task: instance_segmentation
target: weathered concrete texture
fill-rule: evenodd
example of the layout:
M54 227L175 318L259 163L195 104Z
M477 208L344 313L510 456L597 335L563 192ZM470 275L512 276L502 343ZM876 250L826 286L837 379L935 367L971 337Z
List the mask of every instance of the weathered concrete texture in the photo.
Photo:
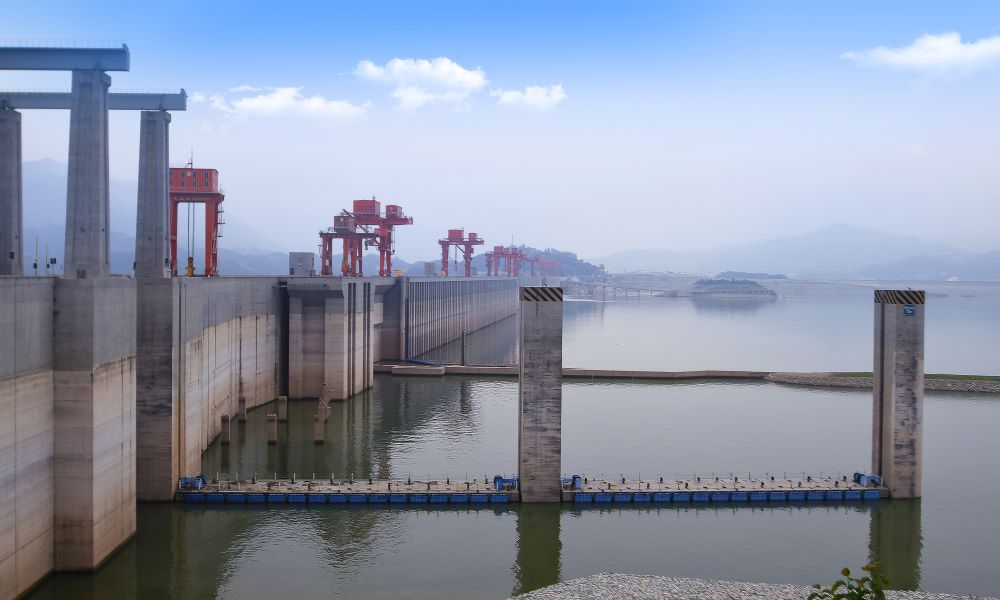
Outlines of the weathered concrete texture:
M127 279L90 278L56 280L54 365L55 437L54 475L55 481L55 569L60 570L88 570L96 567L135 532L135 310L136 294L134 281Z
M170 114L164 111L143 111L140 116L140 144L136 235L135 278L164 278L169 276L169 231L168 212L169 150L169 132Z
M0 275L23 275L23 240L21 118L20 112L0 108Z
M0 280L0 598L14 598L47 574L54 567L53 526L54 489L53 476L54 443L52 324L54 279L12 277Z
M325 278L304 283L292 281L288 284L289 303L289 397L297 398L345 399L370 387L373 379L374 362L378 359L382 342L380 327L383 312L381 304L382 293L396 285L395 280L384 278Z
M101 71L73 71L72 76L72 97L70 115L65 255L65 278L101 277L109 274L109 183L108 148L108 88L112 79Z
M202 452L221 431L221 415L237 415L240 397L245 399L245 407L251 408L273 401L278 395L280 330L280 291L278 278L256 277L252 278L176 278L171 280L177 287L177 309L180 340L173 347L177 363L175 376L177 397L174 413L179 472L170 479L175 483L177 475L200 473Z
M872 471L881 475L893 498L918 498L921 494L922 430L924 384L924 315L923 292L905 292L919 298L919 304L890 301L878 301L882 296L876 291L874 330L873 446L872 457Z
M406 278L405 282L406 288L402 302L405 311L404 322L405 337L402 359L416 358L434 349L461 338L463 333L470 333L516 314L518 309L518 283L516 279L435 278Z
M523 288L521 294L520 321L520 369L518 403L518 442L519 488L522 502L557 502L561 500L561 414L563 301L560 289L557 300L533 300L525 293L529 290L547 288Z

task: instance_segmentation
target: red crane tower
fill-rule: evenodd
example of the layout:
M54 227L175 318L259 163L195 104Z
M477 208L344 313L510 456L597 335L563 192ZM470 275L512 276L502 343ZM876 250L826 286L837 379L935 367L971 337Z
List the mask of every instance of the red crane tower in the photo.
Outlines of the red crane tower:
M462 251L464 259L464 271L466 277L472 277L471 263L474 251L474 246L484 244L484 240L475 233L470 231L468 238L465 238L464 229L452 229L448 231L448 238L439 240L442 252L442 276L448 277L448 256L450 247L455 246Z
M220 219L223 212L220 206L226 197L219 186L218 171L213 169L194 168L192 163L188 163L184 168L169 168L169 189L170 267L172 276L178 276L177 247L178 217L178 204L205 204L205 257L204 276L213 277L218 275L218 238L222 236L221 227L225 222ZM188 253L186 271L187 276L194 276L193 256ZM189 229L188 238L193 250L193 229ZM189 228L193 224L189 221Z
M391 262L394 251L393 231L395 226L413 224L412 217L405 216L400 205L387 204L383 215L381 211L381 205L374 197L369 200L353 200L353 214L356 225L365 231L374 233L375 237L373 242L365 242L366 248L372 245L378 248L380 260L379 276L391 276L392 268ZM374 231L369 230L368 227L375 227Z
M517 277L520 272L521 263L527 261L528 257L521 248L500 246L494 246L493 250L486 253L487 271L488 276L499 276L501 271L500 263L503 261L503 273L509 277Z
M320 232L321 244L320 248L321 262L321 276L333 276L333 239L343 239L341 268L341 274L346 277L352 277L363 276L363 249L374 243L376 238L375 234L367 231L358 229L353 214L343 210L340 215L334 216L334 227Z

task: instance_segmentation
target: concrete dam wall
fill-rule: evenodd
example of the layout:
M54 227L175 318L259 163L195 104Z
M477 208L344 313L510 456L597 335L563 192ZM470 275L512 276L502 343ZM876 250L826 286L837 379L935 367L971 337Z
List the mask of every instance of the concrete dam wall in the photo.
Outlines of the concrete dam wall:
M343 400L371 386L375 361L414 357L517 312L517 280L272 277L222 278L96 278L0 277L0 599L17 597L52 571L95 569L135 533L136 500L171 500L179 475L199 473L203 451L232 419L281 395Z

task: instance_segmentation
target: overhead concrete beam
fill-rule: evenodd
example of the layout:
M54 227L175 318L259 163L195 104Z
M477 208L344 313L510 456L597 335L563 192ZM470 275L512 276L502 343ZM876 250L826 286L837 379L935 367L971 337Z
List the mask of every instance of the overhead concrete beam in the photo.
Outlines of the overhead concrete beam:
M134 110L141 111L152 110L175 111L186 111L187 93L183 89L178 93L109 93L108 98L108 110ZM46 109L67 110L71 108L72 98L70 93L52 92L6 92L0 91L0 108L20 110Z
M84 70L117 71L130 71L130 57L128 48L124 44L119 48L1 47L0 48L0 70L57 70L61 71Z

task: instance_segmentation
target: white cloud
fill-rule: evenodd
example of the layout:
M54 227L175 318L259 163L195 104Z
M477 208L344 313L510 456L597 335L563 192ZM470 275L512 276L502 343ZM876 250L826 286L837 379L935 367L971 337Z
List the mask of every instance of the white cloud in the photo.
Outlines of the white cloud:
M500 89L491 91L490 95L498 98L497 103L498 105L537 111L547 111L563 101L567 96L562 84L547 86L526 86L523 91L519 90L507 91Z
M228 91L236 93L245 92L261 91L263 89L260 88L244 84L229 88Z
M924 35L907 46L896 48L878 47L866 50L846 52L841 55L842 59L855 61L866 66L883 67L941 75L952 74L966 74L992 66L1000 63L1000 36L993 36L973 42L962 42L960 34L953 32L937 35Z
M241 97L230 101L220 95L214 95L209 99L212 107L235 117L251 117L289 115L321 116L343 119L353 119L366 116L370 103L358 105L345 100L330 100L318 95L308 97L303 95L300 87L277 87L258 95Z
M485 72L479 67L468 69L446 57L440 57L432 59L408 59L394 58L381 67L368 60L359 61L354 73L357 77L373 81L392 84L396 86L391 95L399 102L400 109L413 110L432 102L455 102L464 100L484 88L488 83Z
M209 98L203 93L195 91L188 95L187 99L189 103L195 104L204 102Z

